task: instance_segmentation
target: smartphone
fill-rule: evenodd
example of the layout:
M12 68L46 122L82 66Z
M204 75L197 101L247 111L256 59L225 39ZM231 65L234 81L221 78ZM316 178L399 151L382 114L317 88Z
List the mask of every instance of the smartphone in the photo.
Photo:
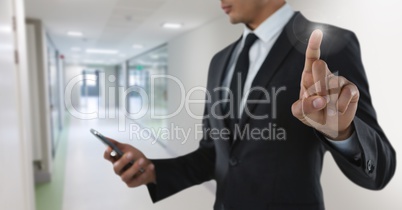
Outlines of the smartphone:
M107 138L97 131L93 129L90 129L90 132L94 135L106 145L110 147L117 153L119 157L118 158L122 157L124 154L120 149ZM124 171L131 167L134 163L134 161L130 161L122 170ZM144 169L142 168L141 168L138 170L142 173L144 173Z
M124 154L119 148L104 136L100 133L97 131L93 129L90 129L90 132L94 135L100 140L107 146L111 147L113 150L114 151L120 156L118 157L122 157Z

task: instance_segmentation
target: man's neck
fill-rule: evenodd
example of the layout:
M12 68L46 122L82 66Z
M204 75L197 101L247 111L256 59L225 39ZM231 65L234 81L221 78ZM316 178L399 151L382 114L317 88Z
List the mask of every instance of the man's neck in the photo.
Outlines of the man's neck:
M267 4L259 13L259 14L255 16L255 18L248 23L246 23L246 25L250 30L254 31L262 23L273 14L286 4L286 2L282 1L270 1L272 2L271 4Z

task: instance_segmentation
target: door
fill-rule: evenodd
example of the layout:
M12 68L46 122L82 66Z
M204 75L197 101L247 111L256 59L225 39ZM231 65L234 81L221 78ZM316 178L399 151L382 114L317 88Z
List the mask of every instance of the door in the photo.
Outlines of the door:
M30 210L34 210L33 191L33 183L32 160L29 141L26 121L24 119L27 108L22 102L27 102L23 97L27 90L25 85L27 72L26 63L25 31L23 0L0 0L0 89L0 166L3 168L0 171L0 203L1 209Z

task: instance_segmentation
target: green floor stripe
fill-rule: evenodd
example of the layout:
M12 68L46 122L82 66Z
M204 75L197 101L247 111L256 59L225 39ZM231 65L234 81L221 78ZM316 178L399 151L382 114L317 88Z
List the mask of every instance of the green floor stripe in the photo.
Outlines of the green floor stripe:
M63 130L60 135L59 143L56 154L54 160L52 177L52 181L50 183L38 184L35 187L36 206L36 210L62 210L63 194L64 190L65 170L66 159L68 134L69 122L69 117L66 117L65 125Z

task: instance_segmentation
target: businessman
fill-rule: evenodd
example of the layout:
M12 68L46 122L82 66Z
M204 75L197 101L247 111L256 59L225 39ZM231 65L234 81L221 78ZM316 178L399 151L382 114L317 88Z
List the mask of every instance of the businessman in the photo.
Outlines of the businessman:
M110 147L105 152L104 157L114 164L114 170L129 187L147 185L152 200L156 202L192 186L214 179L217 183L215 210L303 209L316 210L324 209L323 197L320 180L324 152L330 152L341 170L352 182L365 188L378 190L384 188L393 176L396 167L395 152L379 125L371 102L368 85L361 59L358 40L352 32L329 25L310 22L300 12L294 12L284 0L221 0L221 6L233 24L243 23L245 27L242 37L216 54L210 64L207 88L212 97L205 105L205 116L203 120L204 135L197 150L184 156L171 159L151 160L134 147L114 141L126 154L119 159L112 157ZM218 139L211 131L212 128L223 131ZM136 160L135 164L129 168L124 167L132 160ZM277 131L276 135L267 137L266 130L271 134Z

